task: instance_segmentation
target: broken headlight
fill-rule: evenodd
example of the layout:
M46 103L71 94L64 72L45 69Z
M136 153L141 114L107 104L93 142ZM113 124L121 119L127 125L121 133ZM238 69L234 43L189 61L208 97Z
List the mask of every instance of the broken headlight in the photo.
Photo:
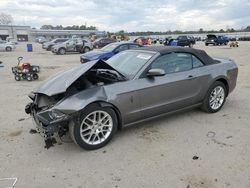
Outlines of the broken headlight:
M67 115L57 110L53 109L52 110L48 112L49 116L52 120L58 120L67 118Z

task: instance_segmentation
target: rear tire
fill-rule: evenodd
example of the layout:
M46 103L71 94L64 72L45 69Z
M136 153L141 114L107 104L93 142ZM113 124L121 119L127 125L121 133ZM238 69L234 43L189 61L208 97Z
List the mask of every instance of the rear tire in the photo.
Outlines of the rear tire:
M223 106L226 100L227 92L225 85L221 82L220 81L216 81L209 89L206 95L201 108L206 112L209 113L214 113L219 111Z
M38 74L34 73L33 75L33 79L36 80L39 78Z
M32 81L32 79L31 75L29 75L25 78L29 81Z
M116 114L112 108L106 107L102 107L97 104L93 104L88 106L81 112L77 121L75 121L75 124L70 126L69 129L70 134L73 141L82 148L87 150L91 150L100 148L104 146L111 140L117 129L118 125L117 117Z

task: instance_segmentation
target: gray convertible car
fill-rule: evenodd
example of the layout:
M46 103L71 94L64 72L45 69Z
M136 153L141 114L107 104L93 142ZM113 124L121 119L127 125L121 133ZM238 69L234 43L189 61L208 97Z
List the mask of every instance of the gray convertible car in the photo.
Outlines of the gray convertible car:
M68 131L76 144L85 149L97 149L107 144L118 129L130 125L174 112L190 108L200 107L205 111L211 113L219 111L222 107L229 93L235 88L237 78L238 68L232 59L212 58L202 50L178 47L144 47L139 49L125 51L118 54L111 58L106 62L101 60L88 62L65 72L59 73L46 81L28 96L33 100L25 108L26 113L31 114L38 131L47 141L64 136Z

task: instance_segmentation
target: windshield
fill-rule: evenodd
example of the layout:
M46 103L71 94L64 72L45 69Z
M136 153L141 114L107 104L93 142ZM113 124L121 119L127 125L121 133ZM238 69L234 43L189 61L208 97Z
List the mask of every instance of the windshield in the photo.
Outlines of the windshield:
M153 55L152 53L148 53L135 51L126 51L119 53L108 60L107 59L107 63L117 70L119 72L124 75L128 78L133 78L136 74L146 63Z
M119 44L116 44L113 43L109 44L105 46L102 48L101 49L102 51L109 52L114 50Z

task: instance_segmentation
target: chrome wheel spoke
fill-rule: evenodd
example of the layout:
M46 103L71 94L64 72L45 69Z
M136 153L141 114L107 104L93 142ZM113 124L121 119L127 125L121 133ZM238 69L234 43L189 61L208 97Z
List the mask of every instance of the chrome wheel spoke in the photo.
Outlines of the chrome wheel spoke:
M224 101L225 97L225 92L223 87L219 86L218 86L214 88L210 95L210 98L209 103L210 107L214 110L216 110L221 107Z
M113 122L112 118L107 112L103 111L94 111L87 115L83 120L80 127L81 131L81 137L85 143L92 145L100 144L101 143L107 139L111 133L113 126Z

